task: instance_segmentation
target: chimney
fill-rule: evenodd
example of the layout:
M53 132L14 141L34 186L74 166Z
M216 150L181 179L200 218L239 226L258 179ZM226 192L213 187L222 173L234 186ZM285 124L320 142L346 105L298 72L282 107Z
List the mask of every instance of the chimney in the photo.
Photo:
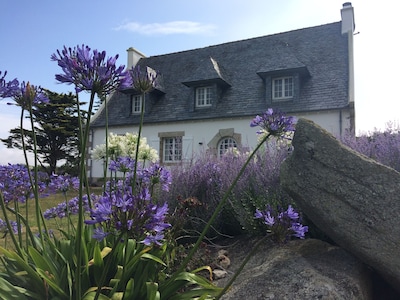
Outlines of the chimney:
M348 33L349 31L352 35L355 29L354 12L351 2L346 2L344 3L343 4L343 8L341 9L342 25L342 34Z
M145 55L132 47L131 46L128 50L127 48L127 69L129 69L135 66L140 59L146 57Z

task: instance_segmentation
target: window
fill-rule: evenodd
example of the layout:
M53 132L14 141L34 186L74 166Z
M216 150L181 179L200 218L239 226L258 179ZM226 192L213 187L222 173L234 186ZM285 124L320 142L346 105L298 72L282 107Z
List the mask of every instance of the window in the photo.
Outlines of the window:
M131 98L131 113L134 114L140 114L142 109L143 102L142 99L142 95L132 95Z
M234 138L230 137L225 137L221 139L218 144L218 156L221 156L225 154L228 150L232 150L235 148L237 148L237 144Z
M163 140L163 162L167 163L170 162L178 162L182 160L182 136L175 136L173 137L164 137Z
M293 77L280 77L282 78L277 78L273 79L272 85L272 98L276 100L284 99L293 98L294 92L294 84Z
M206 107L211 106L212 91L212 87L208 86L206 87L200 87L196 88L196 107Z

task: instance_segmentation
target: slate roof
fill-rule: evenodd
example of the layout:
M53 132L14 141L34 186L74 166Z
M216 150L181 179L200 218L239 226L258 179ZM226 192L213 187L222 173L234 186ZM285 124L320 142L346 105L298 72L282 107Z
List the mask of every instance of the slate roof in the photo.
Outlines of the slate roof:
M163 93L152 94L146 105L144 123L181 121L246 116L253 116L261 113L270 107L277 108L288 113L293 113L344 108L348 107L348 42L347 35L341 35L341 22L328 24L281 33L179 52L142 58L138 64L148 66L162 74L163 82ZM301 87L299 96L291 101L273 102L268 98L265 79L270 74L277 74L286 70L292 70L301 74ZM137 124L140 118L130 115L130 101L128 96L117 91L108 102L109 126L117 126ZM193 109L194 97L192 84L210 81L217 82L222 88L221 98L210 109ZM100 127L105 125L104 111L100 111L91 124L92 127Z

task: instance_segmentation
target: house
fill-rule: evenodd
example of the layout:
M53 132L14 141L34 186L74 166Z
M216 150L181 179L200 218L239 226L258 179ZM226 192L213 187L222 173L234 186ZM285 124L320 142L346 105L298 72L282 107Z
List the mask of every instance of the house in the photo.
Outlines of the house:
M256 129L249 126L251 120L258 114L262 113L268 108L278 109L290 115L309 118L338 137L347 131L354 132L355 120L354 97L353 50L354 14L352 4L346 1L341 10L342 20L338 22L276 34L232 42L191 50L148 57L133 48L128 49L128 67L137 64L162 73L162 81L143 99L141 94L116 92L107 102L109 132L124 134L128 132L137 132L141 107L144 105L144 124L142 135L147 138L148 143L159 152L161 164L171 164L192 159L195 154L204 151L215 151L217 156L232 146L241 147L255 147L257 140ZM91 126L90 142L92 147L105 143L105 110L103 105L92 119ZM89 177L94 178L103 176L102 163L98 161L89 161Z

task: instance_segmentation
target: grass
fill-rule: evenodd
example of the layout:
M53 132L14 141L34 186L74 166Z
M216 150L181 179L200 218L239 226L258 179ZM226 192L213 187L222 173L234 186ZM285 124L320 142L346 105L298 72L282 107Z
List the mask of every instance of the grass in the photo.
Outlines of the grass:
M29 199L25 204L19 203L18 210L25 219L27 213L27 221L33 233L36 234L38 233L38 229L37 225L35 211L36 213L36 207L34 199ZM69 200L77 196L78 192L77 191L68 193L66 199L62 193L53 194L47 197L43 197L39 199L40 205L42 212L46 211L48 209L58 205L58 204ZM54 219L46 220L46 225L49 230L53 230L56 235L60 234L59 229L67 230L67 218L60 219ZM11 249L14 248L10 237L8 235L4 236L0 236L0 247L3 247L7 249ZM7 215L10 220L15 222L16 218L14 213L8 211ZM91 192L97 194L101 192L101 188L91 188ZM71 216L72 223L76 225L78 218L77 216ZM25 232L24 227L22 231L22 235L23 241L25 238ZM4 220L4 216L2 211L0 209L0 218Z

